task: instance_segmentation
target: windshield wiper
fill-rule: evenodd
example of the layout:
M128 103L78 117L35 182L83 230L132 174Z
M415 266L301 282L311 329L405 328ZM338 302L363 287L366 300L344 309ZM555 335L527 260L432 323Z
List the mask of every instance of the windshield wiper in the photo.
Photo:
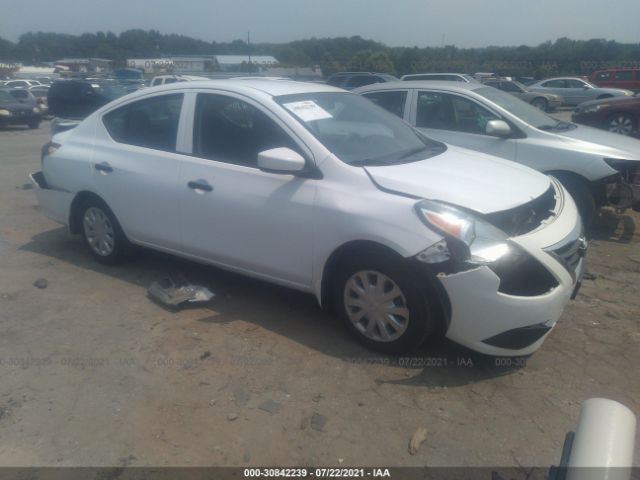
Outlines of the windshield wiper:
M429 147L425 146L421 146L409 150L397 158L400 159L404 159L411 156L424 151L429 150L430 150Z
M392 165L396 162L380 159L364 158L366 159L360 159L349 162L349 165L356 166L385 166Z

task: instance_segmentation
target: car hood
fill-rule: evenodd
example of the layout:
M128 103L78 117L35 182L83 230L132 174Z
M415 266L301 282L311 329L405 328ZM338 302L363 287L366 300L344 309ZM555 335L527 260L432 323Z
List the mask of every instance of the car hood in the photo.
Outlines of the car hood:
M373 182L380 188L402 194L449 203L485 214L510 209L530 201L546 192L551 184L549 178L541 173L519 164L462 148L448 145L448 149L444 153L421 161L389 166L369 166L365 167Z
M640 140L603 130L581 125L577 125L575 128L565 131L553 132L558 135L573 141L573 145L569 145L572 150L580 150L601 155L605 158L610 158L636 160L640 160Z
M580 104L578 108L582 109L587 106L607 104L625 106L637 105L640 109L640 97L638 96L629 97L628 95L623 97L615 97L596 100L587 101Z

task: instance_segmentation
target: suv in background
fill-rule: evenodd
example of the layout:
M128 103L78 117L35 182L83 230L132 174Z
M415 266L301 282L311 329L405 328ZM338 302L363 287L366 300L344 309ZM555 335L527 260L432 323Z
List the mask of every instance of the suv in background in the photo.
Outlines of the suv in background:
M359 72L342 72L331 75L326 82L329 85L348 90L372 84L389 82L398 80L397 78L389 74L381 73Z
M52 121L51 128L52 134L75 127L80 121L107 103L128 93L125 88L113 81L105 81L97 83L93 81L76 79L72 80L63 80L55 81L48 90L47 101L50 115L57 117Z
M626 89L637 91L640 91L640 69L609 69L594 72L590 78L590 82L600 87L608 87Z
M466 74L452 73L425 73L421 74L411 74L402 76L400 80L405 81L453 81L465 83L479 83L476 79L471 76Z

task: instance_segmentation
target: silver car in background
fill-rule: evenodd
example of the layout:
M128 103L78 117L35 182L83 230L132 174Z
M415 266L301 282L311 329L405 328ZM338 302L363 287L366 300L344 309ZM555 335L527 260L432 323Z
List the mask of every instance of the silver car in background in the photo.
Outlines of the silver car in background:
M508 80L486 80L484 84L504 91L526 102L543 111L550 111L560 107L563 103L563 98L559 95L548 93L530 91L526 86L519 82Z
M635 139L584 126L557 120L538 109L503 91L481 84L450 82L415 82L378 83L354 91L404 119L433 139L518 162L558 178L572 195L580 210L585 226L591 222L600 206L610 204L621 210L640 207L640 142Z
M402 76L401 79L403 81L452 81L464 83L480 83L475 78L470 75L457 73L421 73L419 74L410 74Z
M575 106L583 102L592 100L615 97L629 96L633 96L634 92L627 90L611 88L601 88L594 85L583 79L575 77L561 77L559 78L552 78L539 81L528 86L529 91L555 94L563 97L565 106Z

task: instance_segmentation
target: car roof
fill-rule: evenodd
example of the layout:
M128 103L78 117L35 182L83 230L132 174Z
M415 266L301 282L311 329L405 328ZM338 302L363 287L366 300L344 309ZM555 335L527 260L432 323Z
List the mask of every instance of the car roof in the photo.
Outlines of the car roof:
M253 80L245 79L238 80L230 79L220 79L216 80L199 80L186 82L176 83L143 89L128 95L127 99L139 96L144 96L152 92L178 90L193 88L206 88L226 90L239 93L248 93L251 91L258 91L271 96L317 92L346 92L338 88L323 84L285 80L280 80L258 79Z
M388 82L369 85L353 90L357 93L371 91L405 89L418 89L422 88L427 89L440 89L460 91L472 91L485 86L480 83L466 83L455 81L439 81L416 81L408 82L404 81Z

